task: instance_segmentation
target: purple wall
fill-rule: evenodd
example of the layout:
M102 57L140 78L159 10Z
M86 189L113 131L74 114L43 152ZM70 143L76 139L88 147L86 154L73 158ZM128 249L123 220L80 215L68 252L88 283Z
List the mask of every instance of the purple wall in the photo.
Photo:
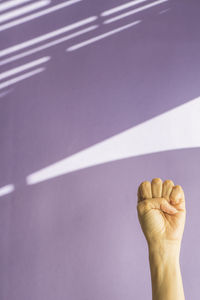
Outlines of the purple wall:
M36 13L66 2L55 1L22 15L10 17L2 22L1 17L38 1L33 1L4 11L0 17L0 65L2 77L0 86L0 188L12 184L15 190L0 197L0 300L94 300L118 300L151 299L151 286L146 243L138 222L136 210L136 193L138 184L144 180L150 180L154 177L173 180L184 187L187 204L187 217L181 253L181 265L186 299L199 300L200 262L199 258L200 240L198 229L200 225L199 212L199 174L200 152L199 147L167 151L123 159L80 170L32 185L27 185L26 179L28 175L165 112L200 96L200 44L199 35L200 21L199 14L200 4L198 0L170 0L150 7L108 24L103 24L104 20L156 2L149 0L114 13L104 18L100 13L129 2L120 0L100 1L84 0L36 17ZM88 18L92 16L98 17L90 23L47 37L46 34ZM99 25L95 29L53 45L53 41L66 37L84 29ZM97 41L73 51L65 51L71 47L97 36L103 37ZM142 20L136 26L123 27L138 20ZM118 33L102 36L121 27ZM45 63L38 63L43 57L49 57ZM32 15L32 20L21 19ZM196 136L200 135L198 131L190 133ZM8 1L0 1L0 7ZM29 67L30 61L37 65ZM17 19L21 24L14 24ZM23 70L17 68L25 65ZM36 40L41 35L42 40Z

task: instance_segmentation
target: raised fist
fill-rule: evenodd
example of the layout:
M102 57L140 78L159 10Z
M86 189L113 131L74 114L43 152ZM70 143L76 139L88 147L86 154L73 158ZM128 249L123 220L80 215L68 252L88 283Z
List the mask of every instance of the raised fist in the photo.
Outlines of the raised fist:
M151 182L147 181L142 182L138 189L138 200L137 207L138 217L144 234L147 240L148 244L157 243L168 242L181 243L185 222L186 213L184 192L180 185L174 185L173 181L169 180L165 180L164 182L159 178L154 178Z

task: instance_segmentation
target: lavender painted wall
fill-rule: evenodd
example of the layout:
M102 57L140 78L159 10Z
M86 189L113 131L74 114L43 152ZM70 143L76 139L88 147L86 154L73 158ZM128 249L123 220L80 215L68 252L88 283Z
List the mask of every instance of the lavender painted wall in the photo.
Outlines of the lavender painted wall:
M118 300L151 299L151 286L146 243L137 220L136 207L136 193L138 184L144 180L150 180L154 177L169 178L184 187L187 204L187 218L181 253L181 265L186 299L198 300L199 296L200 263L199 258L200 245L199 230L199 176L200 148L194 148L166 151L124 159L96 166L67 174L33 185L27 185L26 179L28 175L99 142L192 100L200 95L200 46L199 35L200 21L199 14L200 4L198 0L169 0L116 21L109 24L101 23L106 19L145 5L142 3L107 17L101 17L101 12L128 2L120 0L100 1L84 0L10 28L2 27L12 21L20 19L26 15L16 17L0 24L0 62L1 74L41 58L49 56L44 71L20 80L20 76L39 68L40 66L4 78L0 84L0 188L12 184L16 190L0 198L0 300L67 300ZM97 15L97 20L83 26L17 50L11 47L85 19ZM138 24L73 51L65 51L71 46L129 24L138 20L142 21ZM99 25L96 29L44 49L38 49L32 54L27 52L93 25ZM65 2L51 1L48 8ZM29 16L34 13L48 9L44 7L26 14ZM12 78L18 78L18 82L8 83ZM148 5L156 1L147 1ZM198 131L190 134L199 135ZM9 1L1 1L0 5ZM21 6L9 10L19 9ZM26 52L26 56L19 56Z

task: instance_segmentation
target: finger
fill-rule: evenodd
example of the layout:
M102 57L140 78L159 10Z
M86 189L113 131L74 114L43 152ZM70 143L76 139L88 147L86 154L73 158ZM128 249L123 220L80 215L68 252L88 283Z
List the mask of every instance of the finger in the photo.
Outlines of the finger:
M177 186L174 186L172 190L169 199L170 197L170 201L173 205L177 205L177 204L185 202L185 199L183 190L181 186L179 185L175 185Z
M142 198L140 192L140 187L138 187L137 195L138 201L138 202L142 201Z
M162 198L162 199L166 201L162 203L161 206L161 210L169 214L174 214L178 212L178 211L174 206L170 205L170 204L167 200Z
M151 201L147 200L141 201L138 203L137 208L139 216L142 216L148 212L153 209L157 209L162 211L168 214L174 214L178 212L179 211L166 200L167 199L161 198L152 198L152 200Z
M163 184L162 191L162 197L168 200L169 202L169 198L171 193L174 186L174 184L172 180L165 180Z
M145 181L141 183L139 189L140 187L140 192L141 198L142 200L150 198L152 198L151 185L152 184L148 181Z
M157 198L162 197L162 180L159 178L154 178L151 182L152 196L153 198Z

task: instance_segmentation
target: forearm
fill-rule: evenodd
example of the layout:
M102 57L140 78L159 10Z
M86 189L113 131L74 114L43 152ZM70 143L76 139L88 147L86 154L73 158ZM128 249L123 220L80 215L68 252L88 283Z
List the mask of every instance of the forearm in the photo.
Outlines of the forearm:
M173 245L167 246L149 246L149 259L151 276L152 288L152 300L185 300L183 287L180 266L179 259L180 249L181 248Z

